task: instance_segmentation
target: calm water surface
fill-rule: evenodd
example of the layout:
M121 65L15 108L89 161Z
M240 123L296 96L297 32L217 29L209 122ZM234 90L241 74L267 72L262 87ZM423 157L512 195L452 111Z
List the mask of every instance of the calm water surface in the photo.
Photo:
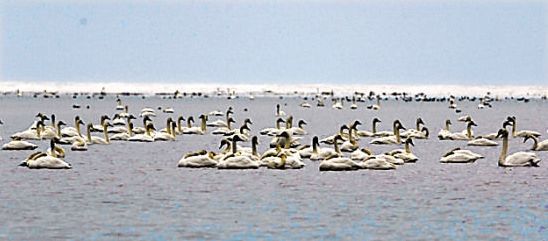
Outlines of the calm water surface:
M299 107L300 99L258 98L252 101L242 98L229 101L219 98L167 100L153 97L145 99L131 97L123 100L130 106L130 112L137 113L143 107L172 106L178 115L196 115L216 109L225 110L229 105L235 108L235 118L240 124L247 116L253 120L252 131L257 134L260 129L274 126L275 103L288 104L282 108L297 119L306 119L310 133L323 137L334 133L340 125L359 118L364 124L360 129L370 129L372 117L377 116L383 121L378 128L388 130L396 117L412 129L416 117L422 117L435 138L415 141L413 152L421 159L415 164L407 164L391 171L318 172L318 162L307 161L304 169L283 171L262 169L252 170L183 169L176 167L179 159L185 152L201 149L217 150L219 137L210 135L198 136L178 136L177 142L137 143L116 142L106 146L91 146L87 152L68 152L65 160L73 165L72 170L30 170L16 165L33 151L0 151L0 240L189 240L193 239L234 240L307 240L316 239L355 240L415 240L419 239L456 240L466 239L525 240L548 240L548 152L538 153L542 160L540 168L499 168L496 163L501 147L474 147L468 148L487 157L472 164L439 164L439 157L451 148L464 146L465 142L439 141L435 137L447 117L453 120L453 131L464 129L464 124L455 121L458 115L447 108L448 103L420 103L384 102L381 111L369 111L362 102L358 110L334 110L328 107L304 109ZM85 122L98 122L101 114L114 114L116 105L112 96L102 100L73 99L64 96L59 99L2 97L0 101L0 117L5 123L0 130L4 144L11 133L28 128L37 112L53 113L72 125L74 115L80 115ZM496 132L507 115L517 115L519 127L540 131L545 139L548 126L548 101L495 102L492 109L478 110L475 103L464 102L458 103L464 112L471 113L478 125L476 134ZM528 149L531 145L515 138L511 143L511 152ZM155 126L162 128L168 114L159 113ZM397 146L368 146L375 152L390 150ZM269 139L261 137L260 151L265 151ZM77 102L91 109L71 109L72 104ZM45 150L47 143L42 141L40 149ZM362 139L361 144L366 145L370 139ZM312 139L310 135L304 138L305 143Z

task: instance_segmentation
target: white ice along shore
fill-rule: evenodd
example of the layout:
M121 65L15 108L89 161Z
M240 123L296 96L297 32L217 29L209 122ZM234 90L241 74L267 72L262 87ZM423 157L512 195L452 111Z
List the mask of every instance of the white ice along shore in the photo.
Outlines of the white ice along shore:
M412 85L352 84L284 84L280 85L272 84L217 84L209 83L205 84L197 83L160 83L100 82L79 82L75 83L63 82L38 82L14 81L0 81L0 92L14 92L18 90L22 92L43 92L43 91L64 93L85 92L89 93L94 92L119 93L126 92L153 95L157 93L173 93L177 91L189 93L193 92L212 93L221 93L252 94L256 96L269 95L311 95L323 92L332 92L338 96L351 95L356 92L368 93L372 91L378 93L405 92L409 94L425 93L429 96L446 96L450 95L483 96L490 92L491 96L506 97L512 96L517 97L523 96L540 97L548 95L548 85L527 86L523 85L477 85L473 86L467 85Z

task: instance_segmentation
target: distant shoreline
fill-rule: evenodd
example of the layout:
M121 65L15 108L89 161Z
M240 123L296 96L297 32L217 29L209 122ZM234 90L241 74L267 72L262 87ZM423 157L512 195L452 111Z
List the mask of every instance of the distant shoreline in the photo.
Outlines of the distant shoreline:
M351 95L356 92L368 94L371 90L378 94L384 93L389 94L394 92L412 94L423 93L430 96L464 95L469 96L485 96L488 92L493 96L506 97L519 96L542 97L548 95L548 86L536 85L434 85L420 84L416 85L374 84L370 85L366 84L288 84L281 85L269 84L228 84L172 83L146 83L102 82L91 83L87 82L79 83L53 82L31 82L1 81L0 86L0 92L5 93L18 91L23 92L37 92L78 93L99 93L103 91L108 94L127 93L147 95L154 95L160 93L174 93L178 91L182 93L200 93L225 95L229 93L242 94L250 94L259 96L270 95L311 95L334 91L333 95L340 96Z

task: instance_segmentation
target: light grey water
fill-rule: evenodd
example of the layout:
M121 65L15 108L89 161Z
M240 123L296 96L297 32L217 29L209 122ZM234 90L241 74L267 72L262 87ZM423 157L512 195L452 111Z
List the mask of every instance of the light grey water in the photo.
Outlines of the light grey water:
M305 161L307 166L300 170L229 170L176 168L179 158L188 151L203 149L217 150L219 137L210 135L198 136L178 136L177 142L139 143L116 142L106 146L92 145L87 152L68 152L65 160L73 165L72 170L33 170L16 166L33 151L0 151L0 240L187 240L191 239L238 240L302 240L321 239L354 240L479 239L548 240L548 214L548 153L537 153L543 160L538 168L499 168L496 163L501 147L474 147L468 148L487 157L472 164L440 164L439 159L442 154L455 147L463 147L466 142L440 141L435 137L447 117L454 121L453 131L464 129L464 124L456 122L457 114L447 108L448 103L422 103L384 102L380 111L367 110L362 102L358 110L334 110L329 107L304 109L299 107L300 99L257 98L254 102L243 98L232 100L214 98L166 100L155 97L144 99L133 97L123 99L130 107L130 112L137 114L142 107L172 106L178 115L195 115L217 109L224 111L229 104L235 108L235 118L240 124L246 116L253 120L253 133L274 125L275 103L282 103L284 111L308 122L307 128L312 135L304 137L307 143L314 134L323 137L334 133L340 125L359 118L364 124L360 129L370 129L372 117L377 116L383 121L378 128L388 130L396 117L408 128L414 127L415 118L422 117L432 133L430 140L415 140L413 151L420 159L416 164L406 164L393 171L318 172L318 162ZM72 99L64 96L59 99L2 97L0 101L0 117L5 123L0 130L4 144L12 133L26 129L38 112L55 113L59 119L72 124L74 115L80 115L85 122L98 122L101 114L113 115L116 104L111 96L103 100ZM494 103L494 108L481 110L475 108L478 103L458 102L461 108L472 115L479 126L475 130L475 135L496 132L506 115L517 115L519 127L539 131L546 138L548 101L533 101L529 103L504 101ZM512 139L510 146L511 152L529 149L532 143L523 144L521 139ZM376 153L401 147L367 145ZM155 118L157 127L163 128L166 113ZM88 109L71 109L74 102L92 106ZM269 139L261 137L260 151L265 150ZM366 145L370 139L362 137L361 144ZM44 151L48 144L44 141L39 148Z

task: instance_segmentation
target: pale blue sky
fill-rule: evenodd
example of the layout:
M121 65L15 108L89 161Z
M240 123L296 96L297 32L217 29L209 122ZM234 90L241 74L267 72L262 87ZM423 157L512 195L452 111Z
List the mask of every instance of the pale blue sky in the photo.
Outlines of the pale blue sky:
M273 83L277 81L296 83L411 83L548 84L548 26L547 5L545 1L252 1L0 1L0 58L0 80L55 81L147 81L233 83Z

